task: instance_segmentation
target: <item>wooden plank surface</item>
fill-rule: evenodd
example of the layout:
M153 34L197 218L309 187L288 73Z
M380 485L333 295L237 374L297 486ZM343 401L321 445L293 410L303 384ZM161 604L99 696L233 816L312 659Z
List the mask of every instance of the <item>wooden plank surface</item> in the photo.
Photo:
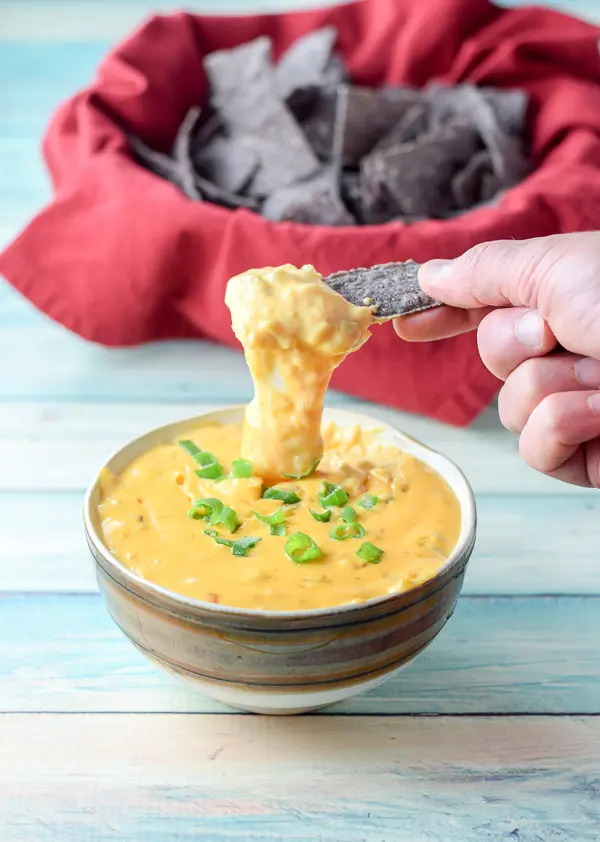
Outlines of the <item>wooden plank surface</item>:
M356 697L332 709L333 713L422 713L441 714L594 713L600 710L600 686L597 657L600 634L600 597L560 598L462 598L451 621L430 647L406 669L369 694ZM108 615L99 596L28 595L0 598L0 712L78 711L83 712L212 711L224 709L181 685L146 661L123 636Z
M126 716L0 716L0 741L6 761L0 765L0 816L4 818L3 842L159 842L191 840L198 842L419 842L589 842L597 840L599 823L600 723L599 718L498 718L312 717L273 719L239 716L194 716L170 715Z

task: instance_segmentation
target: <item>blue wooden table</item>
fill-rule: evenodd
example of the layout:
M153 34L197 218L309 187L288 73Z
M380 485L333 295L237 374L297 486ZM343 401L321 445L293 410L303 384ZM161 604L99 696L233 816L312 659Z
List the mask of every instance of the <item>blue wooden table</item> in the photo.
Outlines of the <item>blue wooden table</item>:
M240 354L196 342L118 351L88 345L46 320L0 281L0 839L4 842L73 842L203 840L317 842L431 842L596 840L600 838L600 494L562 486L530 471L518 459L514 438L501 430L492 409L466 432L374 407L460 462L477 490L481 534L456 614L434 645L400 676L371 694L355 698L322 715L282 720L238 715L163 678L121 637L100 602L79 523L83 488L107 454L140 431L206 407L250 398L250 381ZM53 106L87 80L110 43L138 24L154 4L145 1L4 0L0 4L0 245L6 243L50 195L39 154L40 137ZM274 8L285 3L217 0L187 4L200 9ZM600 20L599 0L565 0L552 4ZM349 403L342 395L331 395L330 402Z

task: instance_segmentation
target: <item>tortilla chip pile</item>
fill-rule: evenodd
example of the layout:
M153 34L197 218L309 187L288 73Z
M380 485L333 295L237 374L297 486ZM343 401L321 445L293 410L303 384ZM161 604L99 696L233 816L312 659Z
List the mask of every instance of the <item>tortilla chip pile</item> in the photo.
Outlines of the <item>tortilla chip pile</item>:
M493 203L504 190L520 182L530 170L522 138L528 101L524 91L479 88L466 84L448 88L434 83L422 89L403 87L366 88L350 84L342 60L334 50L336 31L328 26L296 41L275 65L270 38L260 37L237 48L210 53L204 62L211 90L210 108L204 113L198 108L190 109L179 130L170 156L154 150L134 135L129 140L140 163L178 186L190 199L211 201L229 208L246 207L272 220L338 226L451 217L481 204Z

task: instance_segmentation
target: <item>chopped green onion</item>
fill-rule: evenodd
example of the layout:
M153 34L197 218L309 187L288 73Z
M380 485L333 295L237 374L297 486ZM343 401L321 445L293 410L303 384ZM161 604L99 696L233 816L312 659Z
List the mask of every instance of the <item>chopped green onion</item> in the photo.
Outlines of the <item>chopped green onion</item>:
M356 521L357 515L356 511L350 506L347 506L342 509L341 518L344 522L349 523L353 523Z
M201 450L193 441L189 440L179 440L178 445L193 457L197 456L201 451Z
M286 534L285 517L285 511L283 507L280 508L270 515L263 515L257 512L254 512L254 516L261 521L269 525L271 535L282 536Z
M249 550L262 540L261 538L246 537L242 537L233 542L232 547L232 552L234 556L246 556Z
M333 540L345 540L349 538L361 538L365 536L365 531L361 524L357 522L337 524L330 532L329 535Z
M278 500L286 504L294 504L300 502L300 497L295 492L274 488L267 488L262 495L264 499L271 499Z
M283 523L285 520L285 511L283 507L281 507L270 515L264 515L258 512L254 511L254 516L261 521L269 525L277 525Z
M319 494L319 501L324 508L334 507L332 506L340 507L345 506L348 501L348 495L342 486L332 484L325 481L324 480L321 492Z
M285 474L284 477L291 479L301 479L305 478L309 476L316 470L319 465L321 461L321 457L318 457L312 465L308 471L302 474L298 475L291 475Z
M378 501L378 497L371 494L367 493L356 503L363 508L368 509L372 509L377 505Z
M359 549L356 554L367 562L375 564L380 563L384 551L369 542L364 542Z
M224 505L218 498L203 498L195 501L192 507L188 513L188 517L192 519L208 519L212 525L217 521L215 519L222 510Z
M284 549L289 558L296 563L300 564L316 560L322 557L322 552L312 538L304 533L297 531L290 536L285 544Z
M315 511L311 509L309 509L310 514L316 521L324 523L329 522L331 517L331 510L328 509L322 512Z
M247 478L252 477L252 463L247 460L239 458L232 461L232 473L234 478Z
M344 524L338 524L329 532L329 537L335 540L347 540L350 536L348 531L348 527Z
M203 533L211 538L218 544L224 545L230 547L232 547L234 543L231 540L221 537L216 530L212 529L206 529Z
M195 472L199 477L205 479L216 479L223 476L223 471L221 465L213 454L205 451L201 451L194 456L195 461L202 467Z
M236 531L240 524L235 511L230 506L223 506L223 508L211 518L211 524L215 525L221 523L225 525L228 530L232 533Z
M276 536L281 537L286 535L287 528L285 524L278 524L270 526L270 534Z

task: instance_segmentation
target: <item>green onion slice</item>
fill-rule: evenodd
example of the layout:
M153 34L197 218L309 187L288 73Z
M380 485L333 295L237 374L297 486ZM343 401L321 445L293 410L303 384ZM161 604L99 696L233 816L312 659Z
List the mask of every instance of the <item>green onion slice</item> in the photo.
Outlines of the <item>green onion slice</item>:
M347 504L349 498L347 493L342 486L332 484L324 481L322 486L322 490L319 494L319 501L324 508L334 507L342 507Z
M225 525L228 530L232 533L236 531L240 524L235 511L230 506L223 506L222 509L211 518L211 524L214 525L221 523Z
M371 494L367 493L356 503L363 508L368 509L373 509L377 505L378 501L378 497Z
M349 538L361 538L365 536L365 531L361 524L357 522L353 522L351 523L344 523L338 524L330 531L329 536L335 540L345 540Z
M247 556L249 550L258 544L263 539L250 537L249 536L240 538L234 541L232 545L232 552L234 556Z
M270 525L270 534L276 536L281 537L286 535L286 524L278 524L276 525Z
M315 511L311 509L309 509L310 514L316 521L324 523L329 522L331 518L331 510L328 509L322 512Z
M347 539L350 537L347 525L343 524L338 524L329 532L329 537L333 539L338 541Z
M299 475L291 475L285 474L284 477L291 479L302 479L307 477L311 475L318 467L321 461L321 457L318 457L312 465L307 472Z
M205 451L201 451L194 456L195 461L202 467L195 472L199 477L205 479L216 479L223 476L223 471L221 465L213 454Z
M251 461L239 458L232 461L232 474L234 478L248 478L253 476L252 472L253 470Z
M192 507L188 513L189 518L198 520L203 519L209 520L211 524L216 523L215 519L225 506L219 498L202 498L195 501Z
M375 564L380 563L384 551L369 542L364 542L360 547L356 554L367 562Z
M281 507L270 515L264 515L258 512L254 511L254 516L261 521L269 525L275 525L282 524L285 520L285 511L283 507Z
M218 544L224 545L230 547L232 547L234 543L231 540L221 537L216 530L212 529L206 529L203 533L211 538Z
M310 562L321 558L322 552L312 538L304 533L297 531L292 534L287 540L284 547L285 552L292 561L299 564Z
M286 534L285 517L285 511L283 507L281 507L270 515L264 515L255 511L254 516L261 521L269 525L271 535L275 535L280 537Z
M294 504L300 502L300 497L295 492L274 488L269 488L264 491L262 497L265 499L271 499L278 500L286 504Z
M179 440L178 445L194 458L201 452L201 448L198 447L193 441L189 440Z
M350 506L345 506L342 510L340 515L342 520L346 523L354 523L357 518L357 514L355 510Z

